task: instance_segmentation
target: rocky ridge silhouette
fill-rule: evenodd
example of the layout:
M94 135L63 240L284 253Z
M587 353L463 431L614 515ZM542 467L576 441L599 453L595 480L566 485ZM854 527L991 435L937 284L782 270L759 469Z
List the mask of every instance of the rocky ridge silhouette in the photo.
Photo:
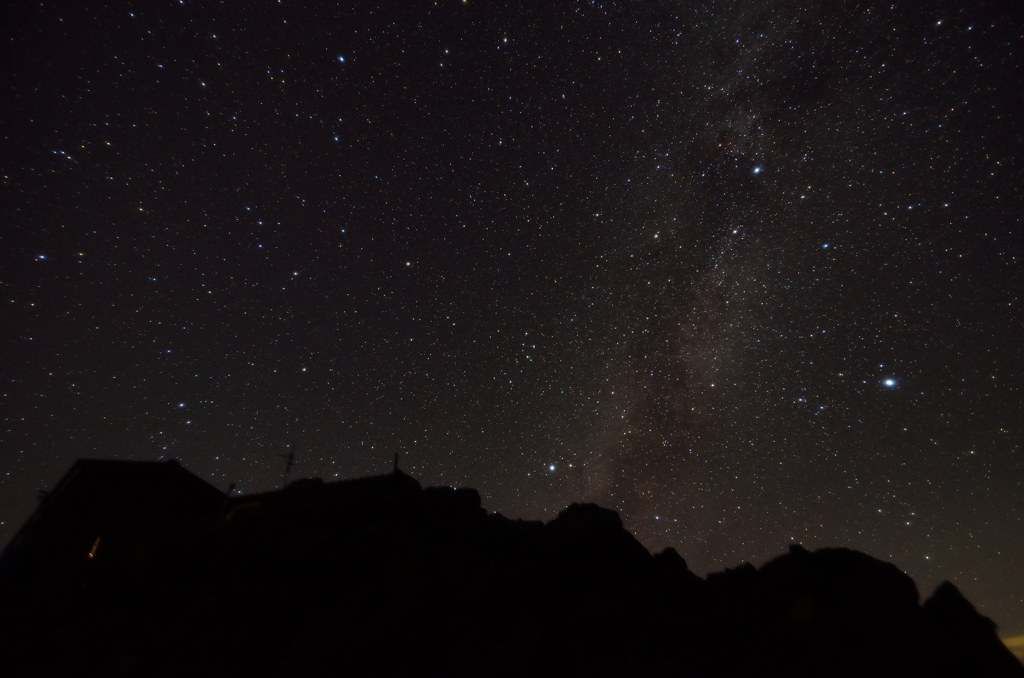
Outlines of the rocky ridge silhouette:
M993 622L981 616L951 583L944 583L922 606L915 582L893 565L845 548L809 551L797 546L758 569L748 564L699 578L672 548L652 555L628 532L615 512L592 504L573 504L547 524L486 513L475 489L424 488L414 479L398 471L390 475L333 483L300 479L281 491L234 499L217 515L178 532L126 539L110 534L92 556L57 565L26 557L0 577L0 674L11 676L338 676L385 675L530 676L1024 676L1024 668L998 640Z

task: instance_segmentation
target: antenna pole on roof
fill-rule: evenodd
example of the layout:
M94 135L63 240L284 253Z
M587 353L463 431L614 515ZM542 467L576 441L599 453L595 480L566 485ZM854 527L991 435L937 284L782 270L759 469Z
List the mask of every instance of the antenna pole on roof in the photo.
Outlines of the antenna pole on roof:
M221 521L225 518L230 501L231 496L236 487L236 483L231 483L229 486L223 502L219 518Z
M295 453L293 444L288 446L289 451L287 455L279 454L278 456L287 460L284 478L284 485L286 486L292 468L295 460Z
M399 454L395 452L393 470L396 475L399 473L399 465L398 467Z

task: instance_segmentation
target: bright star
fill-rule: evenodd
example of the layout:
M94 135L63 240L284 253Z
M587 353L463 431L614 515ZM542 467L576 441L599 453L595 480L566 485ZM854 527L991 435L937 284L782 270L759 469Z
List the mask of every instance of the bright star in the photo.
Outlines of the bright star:
M896 380L891 378L888 378L883 381L883 384L887 387L891 388L895 386L896 384Z
M753 168L753 173L755 174L759 174L762 170L762 168L758 166Z
M556 468L554 464L550 464L552 465L549 465L549 471L555 471L555 467Z
M339 55L337 58L337 60L341 63L345 63L345 59L343 56Z

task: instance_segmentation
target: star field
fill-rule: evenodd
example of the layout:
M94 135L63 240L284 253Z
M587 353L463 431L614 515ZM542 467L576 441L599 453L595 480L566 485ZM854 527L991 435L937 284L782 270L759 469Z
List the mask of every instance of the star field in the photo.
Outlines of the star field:
M282 485L286 448L296 446L295 477L347 478L387 472L393 455L421 483L478 487L486 507L512 517L550 518L574 500L613 507L648 549L674 546L696 572L766 561L790 544L849 546L892 561L915 578L924 595L949 578L1009 635L1024 633L1024 325L1021 317L1024 107L1024 13L1017 3L805 2L355 2L333 7L269 1L237 5L173 0L156 3L10 3L3 24L0 285L3 308L0 467L0 539L5 543L76 458L173 459L222 489L259 493Z

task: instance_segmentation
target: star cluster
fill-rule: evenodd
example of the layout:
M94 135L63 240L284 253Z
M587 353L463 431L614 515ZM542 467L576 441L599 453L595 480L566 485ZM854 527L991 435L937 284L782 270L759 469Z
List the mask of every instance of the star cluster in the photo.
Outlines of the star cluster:
M295 475L338 479L385 472L393 459L424 483L479 487L486 507L514 517L550 518L572 501L594 501L619 510L627 527L650 549L673 545L697 572L770 559L790 543L850 546L897 563L927 592L950 578L1009 634L1024 632L1024 405L1021 242L1024 15L1017 3L571 1L512 3L448 0L315 6L270 0L236 5L175 0L158 3L11 3L4 20L2 215L3 390L0 394L0 538L6 541L75 458L176 459L218 487L253 493L281 486L287 446L296 449Z

